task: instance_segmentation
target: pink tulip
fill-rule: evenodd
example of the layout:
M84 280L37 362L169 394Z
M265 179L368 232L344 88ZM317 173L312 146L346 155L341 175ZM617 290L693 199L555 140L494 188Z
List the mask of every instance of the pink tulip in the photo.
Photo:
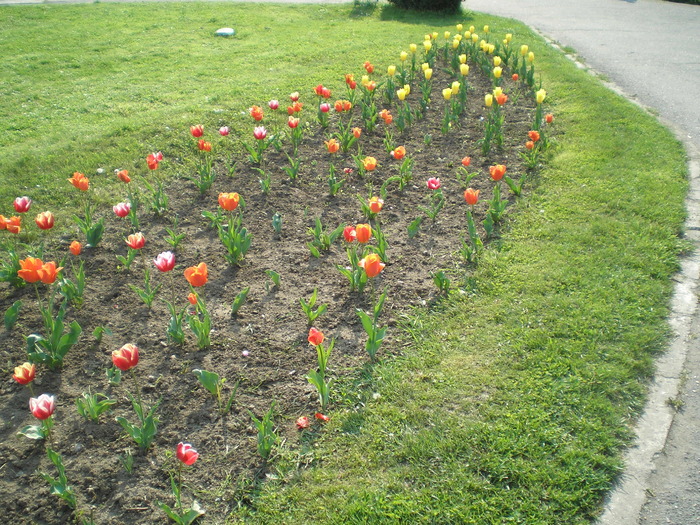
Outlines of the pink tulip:
M332 106L328 103L321 103L319 107L320 111L324 113L328 113L330 111L331 107Z
M29 403L30 410L35 417L40 420L46 420L55 412L55 397L47 394L43 394L36 398L30 398Z
M427 187L432 190L435 190L440 189L441 185L440 179L438 178L432 177L427 180Z
M279 104L280 105L278 100L270 100L268 103L269 108L273 110L275 110L279 108Z
M199 455L197 451L191 445L186 443L180 442L177 446L177 458L183 463L188 466L193 465L197 460Z
M224 127L219 128L219 132L221 136L225 136L229 135L230 129L226 126L222 126Z
M21 197L17 197L14 201L14 206L15 210L19 213L25 213L29 211L32 201L29 197L25 196Z
M262 140L266 138L267 134L267 130L262 126L258 126L260 127L255 127L253 134L256 140Z
M310 422L307 416L300 416L296 421L296 425L298 430L301 430L309 428L310 424Z
M166 272L170 271L174 268L175 264L175 256L172 252L168 251L159 254L153 261L158 270L162 272Z
M130 203L126 202L122 202L117 204L118 205L113 206L113 211L118 217L123 218L129 215L131 207Z

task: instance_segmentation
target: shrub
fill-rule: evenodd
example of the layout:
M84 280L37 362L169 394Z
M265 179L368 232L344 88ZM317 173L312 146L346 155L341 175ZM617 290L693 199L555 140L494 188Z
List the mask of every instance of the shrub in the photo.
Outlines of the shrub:
M439 11L453 13L457 13L460 8L461 0L389 0L389 2L397 7L404 9L411 9L421 11Z

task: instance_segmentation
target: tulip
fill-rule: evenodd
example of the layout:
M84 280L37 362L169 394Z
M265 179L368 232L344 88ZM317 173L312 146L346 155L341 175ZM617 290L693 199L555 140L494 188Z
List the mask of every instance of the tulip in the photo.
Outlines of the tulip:
M503 177L506 171L506 165L496 165L494 166L490 166L489 170L491 178L495 181L500 181Z
M370 240L372 232L370 224L357 224L355 229L356 231L356 238L359 243L366 244Z
M198 301L197 294L192 292L188 294L187 299L190 304L195 305L196 305Z
M296 118L292 116L289 116L288 119L288 126L293 129L298 127L300 120L299 118Z
M117 177L123 182L127 184L131 182L131 179L129 175L127 170L117 170L116 173Z
M466 64L460 64L460 72L462 76L467 76L469 73L469 66Z
M460 82L456 81L454 81L451 85L451 91L452 95L456 95L460 92L459 91L461 85Z
M357 127L354 127L352 130L353 135L356 139L361 137L362 132L361 128Z
M6 218L0 214L0 230L5 229L11 233L16 234L20 233L21 227L21 216L15 216L10 218Z
M467 188L464 193L464 198L467 204L472 206L478 203L479 196L480 190L475 190L471 188Z
M42 265L42 268L39 270L37 272L41 280L45 284L53 284L55 281L59 272L64 268L62 267L56 267L56 264L53 260Z
M377 164L377 162L376 158L369 156L368 156L363 159L363 163L364 169L368 171L372 171L376 168Z
M309 428L310 424L310 422L307 416L300 416L296 421L296 426L298 430L303 430Z
M131 248L135 250L138 250L144 247L146 241L145 238L141 232L129 235L126 240L126 244Z
M493 74L494 78L500 78L502 75L502 68L500 67L494 67L493 70Z
M319 97L322 96L323 91L324 87L323 85L319 84L314 89L315 94L319 96Z
M511 33L508 33L507 35L506 33L505 40L508 44L509 43L512 41L513 35Z
M493 95L489 94L486 94L484 98L484 103L486 107L491 107L493 103Z
M530 140L531 141L527 141L525 144L526 149L530 150L534 149L535 144L534 142Z
M280 104L278 100L274 99L268 102L268 107L273 110L277 110L278 109Z
M336 139L332 138L329 140L324 142L327 148L328 152L332 154L337 153L340 147L340 145Z
M530 51L528 54L528 58L527 58L529 63L533 63L535 58L534 52Z
M547 114L545 117L545 121L547 124L551 124L553 120L553 115L551 114Z
M404 51L403 50L400 54L400 59L402 62L406 61L408 57L408 53Z
M526 45L522 45L520 49L520 53L523 57L527 55L529 50L529 47Z
M462 29L463 29L463 25L461 24L457 24L456 26L456 30L461 33Z
M177 450L176 454L179 461L188 466L193 465L197 460L199 455L197 451L189 444L180 442L177 446Z
M41 280L40 272L43 266L43 262L40 258L28 257L25 259L19 261L20 266L20 270L17 271L17 275L28 283L35 283Z
M401 101L405 100L407 94L405 89L401 88L396 91L397 98Z
M388 76L394 76L396 72L396 66L394 65L390 65L389 67L388 65L387 72Z
M36 398L30 398L29 405L30 410L36 418L43 421L51 417L55 410L55 397L47 394L43 394Z
M249 110L249 112L251 116L256 121L260 121L262 120L264 116L262 108L256 105L253 105Z
M438 38L439 34L437 31L433 31L431 37L432 35L432 39L435 40Z
M194 125L190 127L190 131L192 136L196 138L203 136L203 125L199 124L200 125Z
M404 158L406 154L406 150L404 146L399 146L391 152L391 156L396 160L400 160Z
M543 89L541 89L536 92L536 100L538 104L542 104L546 97L546 91Z
M75 240L70 244L69 249L69 251L75 256L77 256L81 254L82 250L82 246L80 242L76 240Z
M137 365L139 361L139 350L137 346L130 343L123 345L119 350L112 351L112 360L114 365L124 373Z
M449 31L445 31L444 34L445 41L446 40L448 40L450 38L451 34Z
M388 109L384 109L383 110L379 112L379 116L383 119L386 125L390 125L393 121L393 117Z
M158 152L159 153L153 153L148 155L146 159L147 165L150 170L154 170L158 168L158 164L162 159L162 153Z
M508 96L504 93L500 93L500 94L496 96L496 101L499 106L503 105L507 102L508 98Z
M300 95L298 92L294 92L290 94L289 97L292 102L297 102L299 99Z
M196 287L203 286L208 280L208 271L206 263L202 262L196 266L190 267L184 271L184 275L187 280L191 286Z
M512 80L516 82L519 80L519 75L516 73L515 72L512 76Z
M369 81L365 86L368 91L370 91L370 92L375 90L377 86L376 82L372 81Z
M502 61L502 60L500 56L496 56L493 58L493 62L494 66L499 67Z
M319 110L323 113L327 113L330 111L331 107L329 103L322 103L321 105L320 103Z
M488 34L490 29L489 26L490 25L485 25L483 28L484 33Z
M445 100L450 100L452 95L452 89L450 88L446 88L442 90L442 94Z
M453 49L457 49L459 47L461 38L461 36L460 34L458 39L456 36L452 43L452 47Z
M432 177L427 180L427 187L431 190L436 190L441 188L441 183L439 178Z
M493 89L493 96L496 97L501 94L503 93L502 87L498 86Z
M229 127L225 126L223 126L219 128L219 132L221 136L228 136L230 132L230 131Z
M319 412L318 412L316 413L315 414L315 418L320 421L326 422L330 420L330 417L323 414Z
M67 180L75 187L81 191L87 191L89 188L89 179L84 174L79 172L75 172L71 178Z
M479 40L479 38L478 34L472 33L471 38L472 42L475 43Z
M475 29L475 28L473 25L469 27L469 32L474 33Z
M371 253L364 258L359 262L359 266L363 268L368 278L372 278L377 276L385 268L385 264L381 262L381 259L379 255L375 253Z
M343 100L342 102L343 104L343 111L350 111L352 108L352 104L351 102L347 100Z
M54 225L54 220L55 222L54 216L50 211L46 211L38 214L35 219L35 222L40 229L45 230L51 229Z
M129 215L131 207L130 203L126 202L123 202L113 206L113 211L118 217L123 218Z
M324 334L320 331L313 327L309 331L308 337L308 341L312 346L317 346L323 343L324 339Z
M346 242L351 243L356 240L357 236L355 228L351 225L344 227L343 234L344 238Z
M373 196L369 201L368 205L371 212L375 214L379 213L382 210L384 202L383 199L380 198L376 196Z
M254 130L253 134L255 139L260 140L261 140L265 139L267 135L267 130L262 126L258 126L260 127L255 127Z
M15 209L18 213L24 213L28 212L32 204L32 200L26 196L18 197L15 199L13 204Z
M410 44L409 45L409 51L414 54L417 52L417 45L413 43L412 43Z
M429 52L432 48L432 42L429 40L425 40L423 43L425 51L425 52Z
M202 139L201 138L198 142L198 147L200 151L205 151L210 152L212 148L212 147L211 143Z
M538 142L536 141L540 140L540 134L539 132L535 130L532 130L528 132L528 137L534 142Z
M218 202L220 207L227 211L232 211L236 209L239 204L240 198L239 194L234 192L235 193L220 193L218 196Z
M467 167L469 166L471 161L471 157L467 156L466 156L461 160L461 164L465 167Z
M410 95L411 91L411 88L409 84L405 84L403 87L403 88L407 95Z
M153 261L158 270L162 272L166 272L170 271L174 268L175 264L175 256L171 251L167 251L159 254Z
M18 383L22 385L27 385L33 381L35 377L36 368L34 364L26 362L19 366L14 369L13 379Z
M343 112L344 110L344 105L342 100L336 100L334 104L334 108L336 112Z
M365 61L363 65L368 74L372 74L374 71L374 67L369 61Z

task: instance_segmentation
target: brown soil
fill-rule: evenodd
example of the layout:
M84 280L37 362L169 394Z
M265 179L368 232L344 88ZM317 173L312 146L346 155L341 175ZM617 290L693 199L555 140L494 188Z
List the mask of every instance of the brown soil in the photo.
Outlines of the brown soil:
M464 264L457 252L465 233L465 201L455 174L463 156L472 155L471 171L481 172L470 186L482 190L475 217L480 225L493 187L487 168L494 163L507 164L509 175L516 181L524 171L519 156L533 118L534 102L525 89L506 80L505 91L518 101L504 106L506 145L484 158L475 142L483 135L483 96L491 87L472 64L468 109L460 127L443 136L440 131L444 102L439 90L450 79L436 67L432 108L402 135L394 131L396 145L403 145L414 160L413 181L401 192L391 185L380 220L389 243L387 268L362 294L350 293L348 283L335 266L348 264L342 238L319 258L310 257L308 229L319 216L327 229L363 221L357 196L367 197L369 183L377 193L384 179L398 173L399 164L383 150L384 124L359 139L364 154L377 157L381 166L361 181L355 170L338 196L329 197L326 180L330 158L322 143L324 136L310 113L316 97L303 95L305 118L312 121L312 131L301 146L302 169L298 180L291 182L281 168L287 164L285 154L269 149L265 166L272 174L272 187L267 197L261 194L257 174L242 155L233 179L222 173L211 189L201 196L192 183L178 178L169 184L170 209L163 219L141 212L141 228L147 240L144 258L138 258L129 271L118 271L116 256L126 254L127 223L103 209L107 227L103 243L80 256L85 262L88 281L82 308L70 308L66 319L79 321L84 333L59 372L38 367L35 394L50 393L58 397L52 448L62 454L69 482L75 488L82 509L93 508L96 524L167 523L167 518L153 503L159 499L173 506L168 473L176 471L175 448L179 441L189 442L201 453L196 465L186 468L183 501L188 505L194 494L207 513L201 522L220 523L238 506L248 504L246 488L265 476L266 464L256 453L256 434L248 410L260 417L275 402L275 426L290 448L298 445L300 438L294 421L304 414L312 418L318 407L317 396L304 375L317 365L315 351L307 342L308 326L298 301L318 289L318 304L327 303L329 311L314 324L337 343L329 365L331 377L352 376L369 360L364 350L366 337L354 309L369 309L382 289L389 290L382 321L391 328L378 357L401 353L394 343L397 316L413 307L429 304L438 295L429 273L446 268L456 284L464 275ZM5 522L58 524L70 522L71 511L66 504L52 495L37 471L56 474L45 453L46 443L16 435L21 426L37 423L28 410L29 390L10 379L12 368L26 361L24 335L42 330L33 286L16 289L0 284L0 309L4 312L16 299L23 302L19 323L12 331L0 333L0 358L6 367L0 390L0 491ZM184 307L188 288L182 270L203 261L209 266L209 282L199 290L212 315L212 345L199 351L190 330L184 346L168 344L165 333L169 315L161 299L175 298ZM141 349L141 360L134 370L148 407L160 399L158 432L152 448L143 454L114 419L117 415L136 421L127 396L137 387L128 373L118 385L109 384L104 371L111 366L111 351L132 342ZM218 192L238 191L246 200L243 223L254 236L251 249L240 267L230 268L223 256L224 249L200 212L216 210ZM178 251L175 272L152 275L164 288L150 311L128 286L142 286L143 268L160 252L169 250L165 230L177 214L186 237ZM230 415L219 417L215 401L190 371L196 367L215 372L226 378L225 397L236 382L240 383ZM407 226L428 202L427 177L441 177L446 204L435 224L426 219L420 234L409 240ZM119 401L115 408L96 425L78 416L73 400L89 389ZM230 304L244 287L251 287L246 304L232 318ZM65 238L50 245L46 259L61 258L70 239ZM267 270L276 270L281 276L281 288L266 290ZM355 167L351 156L341 154L334 160L341 177L343 168ZM118 459L130 450L134 453L133 473L128 473ZM278 238L270 222L275 212L282 214L283 230ZM91 333L99 325L112 330L98 344ZM417 107L420 94L416 84L409 99ZM166 151L163 169L178 153ZM314 421L311 432L322 431L320 423Z

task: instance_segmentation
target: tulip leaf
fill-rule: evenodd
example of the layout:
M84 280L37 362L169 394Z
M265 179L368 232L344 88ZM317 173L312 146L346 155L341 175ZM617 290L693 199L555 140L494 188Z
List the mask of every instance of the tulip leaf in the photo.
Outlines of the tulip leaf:
M22 304L20 300L14 302L12 306L8 308L4 315L4 325L6 330L10 332L16 323L21 305Z
M42 427L38 425L28 425L23 427L18 431L18 435L22 435L30 439L36 440L43 439L46 437Z
M193 369L192 371L202 385L213 395L218 397L220 390L220 376L214 372L210 372L205 370L197 369Z

